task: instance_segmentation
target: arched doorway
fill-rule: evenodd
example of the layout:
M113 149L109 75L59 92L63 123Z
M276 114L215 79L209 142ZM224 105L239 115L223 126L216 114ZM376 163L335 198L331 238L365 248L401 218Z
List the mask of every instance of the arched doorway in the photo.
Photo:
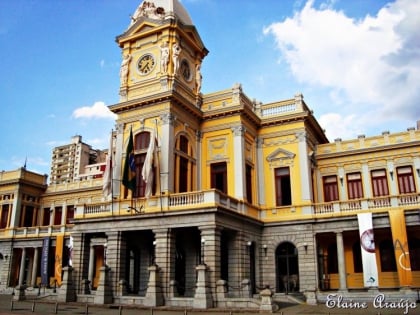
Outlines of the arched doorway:
M299 292L299 279L298 256L297 249L292 243L288 242L282 242L277 248L275 253L276 257L276 292L286 293L287 294L291 292Z

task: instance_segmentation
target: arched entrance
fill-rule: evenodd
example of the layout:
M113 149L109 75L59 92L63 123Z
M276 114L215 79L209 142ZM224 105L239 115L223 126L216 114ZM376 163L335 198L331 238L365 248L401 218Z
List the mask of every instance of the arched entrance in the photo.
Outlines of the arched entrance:
M282 242L277 248L275 253L276 257L276 292L286 293L287 294L291 292L299 292L299 277L298 258L297 249L292 243L288 242Z

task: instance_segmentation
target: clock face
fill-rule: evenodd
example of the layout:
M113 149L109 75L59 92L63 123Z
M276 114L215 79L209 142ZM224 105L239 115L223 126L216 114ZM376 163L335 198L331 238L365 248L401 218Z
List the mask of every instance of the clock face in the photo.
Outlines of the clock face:
M153 69L155 65L155 61L153 56L150 54L145 54L147 55L143 55L138 61L138 63L137 65L138 69L141 74L146 74L150 73Z
M183 77L186 81L190 81L191 79L191 70L188 62L186 61L188 60L183 59L181 63L180 70Z
M360 239L361 247L368 252L373 253L375 252L375 248L373 231L372 229L368 229L362 233Z

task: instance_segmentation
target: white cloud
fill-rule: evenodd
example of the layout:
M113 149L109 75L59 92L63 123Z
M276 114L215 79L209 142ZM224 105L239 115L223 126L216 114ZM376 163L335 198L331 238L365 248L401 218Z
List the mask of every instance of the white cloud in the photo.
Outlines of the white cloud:
M116 119L116 115L110 111L108 107L106 106L104 102L97 101L99 102L95 102L92 106L86 106L78 108L73 111L72 117L77 119L81 118L88 119Z
M356 19L346 16L343 12L333 9L334 1L330 1L318 9L314 7L314 0L309 0L301 10L296 12L294 16L273 24L264 29L264 34L274 36L275 42L281 53L282 60L288 64L293 75L299 82L316 87L330 89L330 99L324 101L330 111L344 113L334 118L340 121L366 121L374 115L376 122L394 119L420 119L420 107L417 103L420 93L420 18L420 1L398 0L385 6L374 16L368 15L361 19ZM335 129L339 127L333 123L334 114L323 116L326 129ZM348 124L349 128L356 129L353 124ZM336 102L338 96L342 98L340 102Z
M327 126L327 129L325 131L327 136L330 141L335 139L338 134L342 139L354 138L354 135L358 135L363 134L363 123L354 115L343 116L338 113L328 113L320 116L318 120L321 126Z

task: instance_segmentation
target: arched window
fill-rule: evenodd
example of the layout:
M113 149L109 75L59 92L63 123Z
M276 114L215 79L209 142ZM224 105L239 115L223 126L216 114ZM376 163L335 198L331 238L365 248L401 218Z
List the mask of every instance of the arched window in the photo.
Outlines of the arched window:
M144 197L146 189L146 184L142 177L142 171L151 139L150 132L145 131L134 135L134 151L135 157L134 157L136 169L136 189L134 193L134 197ZM152 194L156 194L156 167L153 167L153 177L152 190Z
M193 153L192 147L188 138L184 135L180 135L177 139L175 146L175 189L176 192L186 192L194 190L195 186L195 168L196 162Z

